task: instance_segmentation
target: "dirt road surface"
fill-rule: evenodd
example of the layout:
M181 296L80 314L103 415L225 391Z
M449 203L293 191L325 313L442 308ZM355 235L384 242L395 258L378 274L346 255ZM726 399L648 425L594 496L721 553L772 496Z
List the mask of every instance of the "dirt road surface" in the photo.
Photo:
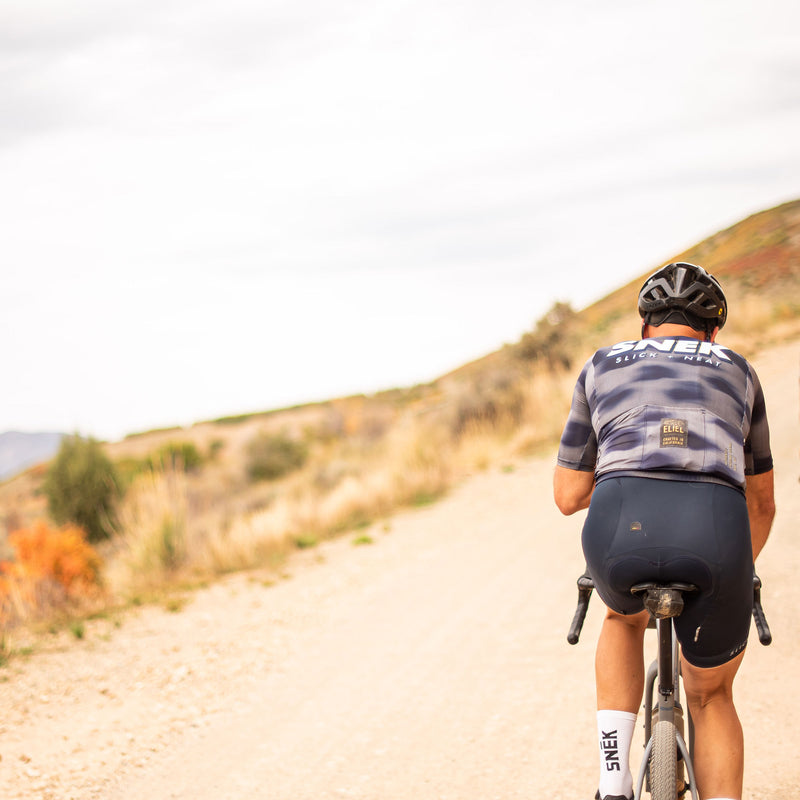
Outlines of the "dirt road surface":
M349 538L327 543L289 563L289 576L270 587L254 576L235 576L194 594L182 611L142 608L128 614L119 628L102 619L89 624L82 641L66 637L28 659L17 659L0 672L0 798L12 799L193 800L337 800L500 800L592 797L597 784L594 732L593 648L603 609L595 597L580 644L570 648L565 636L575 603L574 582L582 567L578 538L583 516L561 518L551 502L552 455L470 477L439 504L399 515L371 531L375 544L356 548ZM768 351L755 361L764 384L772 423L779 510L773 536L759 562L774 645L761 648L754 634L736 688L747 741L746 800L776 800L800 795L800 715L797 710L800 647L797 611L800 606L798 415L798 345ZM639 761L640 739L634 743L634 762Z

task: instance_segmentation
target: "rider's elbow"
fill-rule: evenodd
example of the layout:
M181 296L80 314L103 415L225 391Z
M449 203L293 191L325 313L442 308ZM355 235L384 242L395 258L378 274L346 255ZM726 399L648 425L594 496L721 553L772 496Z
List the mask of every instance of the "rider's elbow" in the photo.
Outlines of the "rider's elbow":
M565 502L556 501L557 506L563 515L568 516L576 513L589 507L590 503L590 497L580 498L581 499L573 498Z
M751 517L771 524L776 512L775 501L773 471L757 475L747 476L746 495L748 510Z
M763 499L759 506L758 511L762 517L772 523L776 514L776 507L774 497Z
M560 512L566 516L588 507L594 484L593 473L571 470L557 467L554 477L553 489L555 503Z
M555 492L554 497L556 506L562 514L568 516L577 512L580 508L576 498L568 493L563 493Z

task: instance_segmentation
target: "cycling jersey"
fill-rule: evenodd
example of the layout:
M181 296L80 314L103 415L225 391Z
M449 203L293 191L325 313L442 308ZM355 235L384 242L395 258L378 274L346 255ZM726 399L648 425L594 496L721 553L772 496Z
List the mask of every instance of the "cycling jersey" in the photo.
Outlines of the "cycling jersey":
M597 483L610 476L633 476L719 483L744 490L745 476L767 472L773 468L763 391L754 369L742 356L721 345L678 335L623 342L598 350L585 364L576 383L570 412L559 446L558 464L571 470L594 471Z

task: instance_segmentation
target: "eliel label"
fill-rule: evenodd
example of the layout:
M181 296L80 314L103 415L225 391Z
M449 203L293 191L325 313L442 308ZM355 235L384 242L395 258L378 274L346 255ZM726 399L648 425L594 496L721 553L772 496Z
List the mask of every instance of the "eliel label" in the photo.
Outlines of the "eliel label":
M688 422L684 419L662 419L660 425L660 447L688 447Z

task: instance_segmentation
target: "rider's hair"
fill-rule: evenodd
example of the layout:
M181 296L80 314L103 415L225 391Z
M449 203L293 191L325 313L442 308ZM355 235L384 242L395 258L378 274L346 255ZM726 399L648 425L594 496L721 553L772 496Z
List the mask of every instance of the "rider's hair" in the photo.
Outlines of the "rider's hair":
M718 281L701 267L683 262L676 262L662 267L647 278L639 293L638 309L644 323L656 326L670 322L687 325L710 336L715 327L723 328L727 317L727 304L722 288Z

